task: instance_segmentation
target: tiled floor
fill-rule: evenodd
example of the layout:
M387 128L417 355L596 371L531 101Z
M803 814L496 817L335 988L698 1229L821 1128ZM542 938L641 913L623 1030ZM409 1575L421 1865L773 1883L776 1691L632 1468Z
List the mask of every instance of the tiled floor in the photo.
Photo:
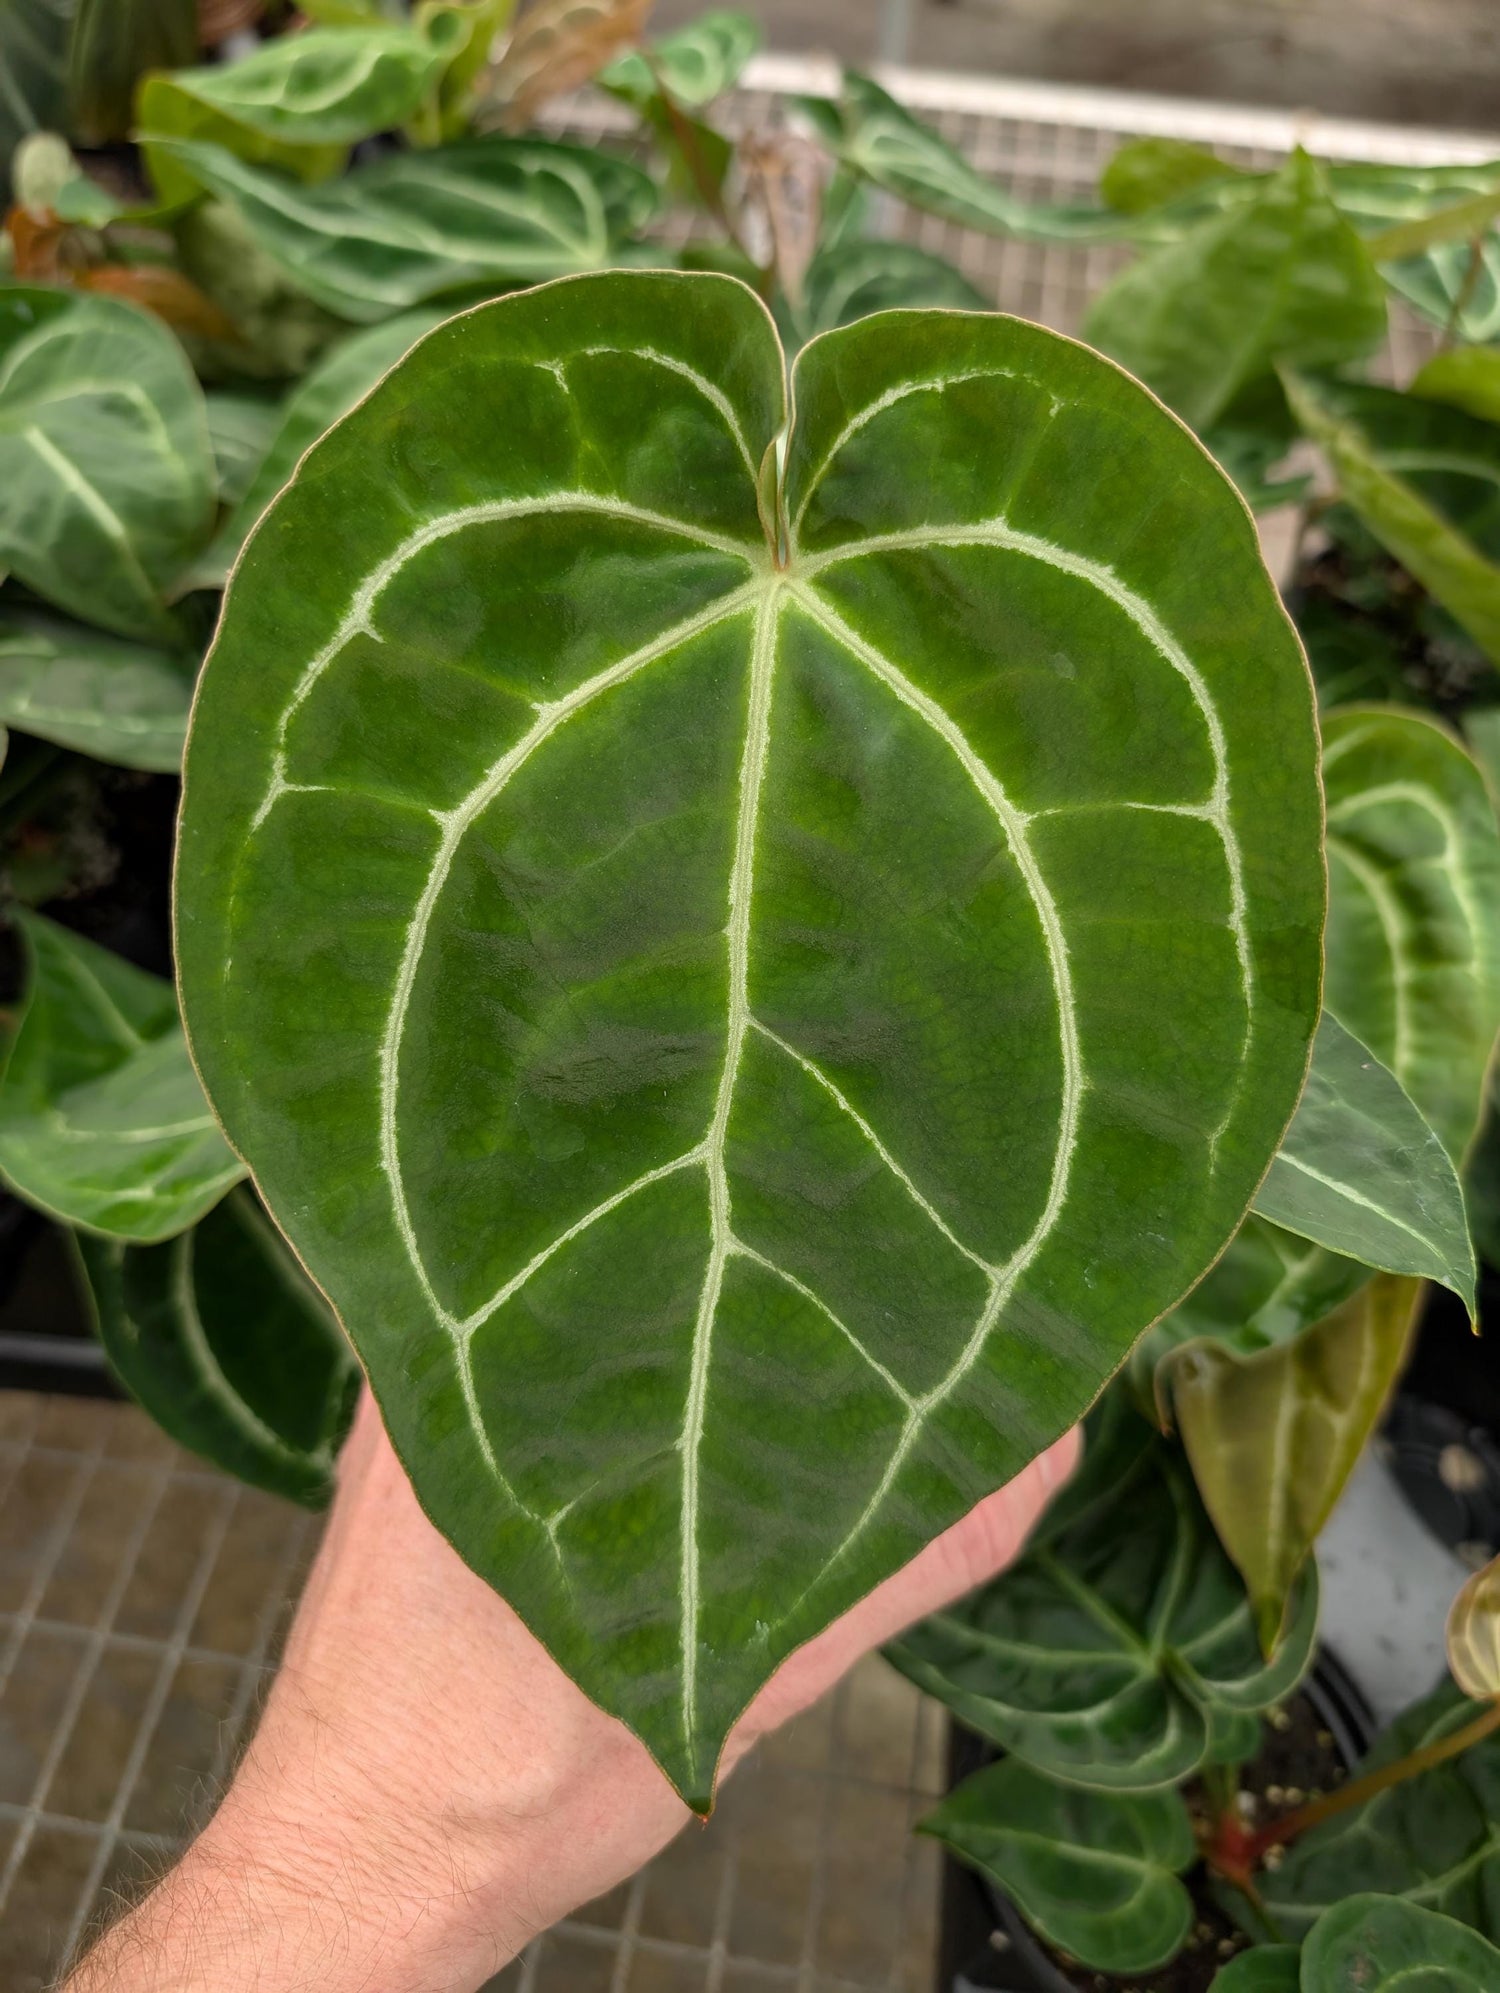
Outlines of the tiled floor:
M160 1869L231 1766L317 1536L317 1523L286 1504L238 1486L176 1450L134 1407L0 1392L0 1987L7 1993L42 1993L81 1936ZM511 1993L926 1993L932 1983L937 1895L936 1849L909 1830L939 1786L943 1740L937 1712L878 1660L870 1660L825 1702L770 1742L733 1779L711 1824L689 1830L637 1879L547 1936L495 1983Z

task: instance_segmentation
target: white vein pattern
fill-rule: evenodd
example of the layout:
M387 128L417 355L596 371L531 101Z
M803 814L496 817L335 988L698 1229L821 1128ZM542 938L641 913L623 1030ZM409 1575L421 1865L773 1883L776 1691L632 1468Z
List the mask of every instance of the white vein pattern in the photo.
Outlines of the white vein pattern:
M1391 780L1344 796L1327 806L1327 821L1330 827L1368 809L1394 803L1420 809L1434 820L1443 836L1445 846L1440 859L1409 860L1404 863L1437 863L1448 877L1463 914L1473 944L1466 965L1473 966L1477 961L1478 940L1488 924L1476 897L1466 863L1464 842L1456 817L1435 792L1414 781Z
M1430 1251L1433 1241L1398 1216L1364 1195L1355 1185L1327 1174L1283 1149L1276 1158L1276 1165L1292 1168L1395 1227Z
M1329 858L1337 858L1353 876L1372 905L1383 934L1391 964L1394 1011L1394 1038L1392 1065L1397 1074L1404 1077L1412 1054L1412 977L1406 945L1406 925L1402 907L1385 874L1360 851L1330 829L1326 839Z
M579 357L612 356L634 357L656 365L686 380L718 413L733 440L754 486L758 479L758 470L738 416L729 398L717 384L682 360L651 347L600 345L581 349Z

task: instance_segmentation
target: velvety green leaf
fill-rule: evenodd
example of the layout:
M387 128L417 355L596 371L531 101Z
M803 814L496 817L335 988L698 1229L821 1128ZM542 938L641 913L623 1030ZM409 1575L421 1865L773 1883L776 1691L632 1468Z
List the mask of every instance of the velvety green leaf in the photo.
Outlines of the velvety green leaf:
M796 363L797 424L777 467L788 385L769 317L745 287L718 277L617 272L507 298L439 326L304 461L243 552L196 707L179 864L181 972L206 1081L276 1214L368 1361L394 1438L435 1517L597 1699L634 1726L700 1803L730 1721L781 1658L1077 1418L1145 1325L1201 1272L1240 1217L1295 1104L1318 1003L1322 876L1309 683L1241 504L1191 438L1117 369L1034 325L986 315L891 313L813 341Z
M1291 1945L1258 1945L1241 1953L1221 1969L1212 1982L1211 1993L1301 1993L1299 1948Z
M272 499L290 477L304 451L352 407L415 342L441 320L441 312L430 310L407 313L351 335L330 350L285 403L279 422L243 494L193 568L192 577L196 585L222 586L246 536Z
M311 1506L320 1507L332 1492L333 1461L358 1393L359 1369L330 1312L245 1186L236 1187L194 1226L165 1243L141 1247L78 1233L77 1243L95 1306L97 1328L112 1367L134 1397L174 1440L240 1479Z
M992 304L956 268L940 257L909 244L887 239L870 239L819 250L807 272L804 301L805 338L855 321L881 310L907 308L987 309Z
M174 772L180 765L193 686L192 667L179 655L134 644L61 619L12 611L0 613L0 719L28 734L126 767Z
M1386 325L1385 287L1358 234L1334 205L1319 165L1300 149L1249 198L1137 259L1094 300L1085 319L1084 334L1158 392L1192 427L1202 430L1217 422L1246 389L1269 374L1279 360L1313 367L1337 365L1362 356L1380 344Z
M822 134L845 166L913 205L983 232L1050 239L1101 240L1129 233L1130 222L1105 208L1030 204L977 172L955 148L915 117L869 77L845 71L842 102L817 119Z
M1114 152L1100 177L1099 192L1106 205L1117 212L1133 216L1170 203L1209 182L1243 176L1243 170L1223 160L1206 147L1175 138L1158 136L1129 139Z
M1381 1274L1327 1318L1291 1341L1245 1357L1215 1342L1186 1345L1166 1359L1162 1383L1207 1510L1249 1591L1262 1644L1272 1653L1290 1616L1295 1617L1294 1586L1369 1437L1376 1428L1404 1364L1421 1287L1417 1281Z
M1480 1702L1500 1700L1500 1559L1494 1559L1474 1572L1457 1594L1449 1613L1446 1626L1446 1649L1450 1672L1467 1697Z
M66 73L68 41L76 0L0 0L0 44L4 51L5 88L0 91L0 179L9 187L12 158L17 147L30 132L59 128L66 122Z
M1406 1993L1494 1993L1500 1986L1500 1950L1462 1923L1408 1901L1371 1894L1353 1897L1329 1909L1310 1933L1303 1948L1301 1993L1394 1993L1399 1986Z
M373 322L447 292L525 283L618 262L621 244L652 216L657 190L644 171L603 151L538 140L491 138L381 158L325 185L306 187L243 162L217 146L166 140L161 146L209 188L234 204L258 245L315 301L349 320Z
M282 412L278 402L265 393L212 389L204 395L209 434L214 459L219 502L232 507L243 497L277 430Z
M1084 1792L1056 1784L1012 1759L976 1773L918 1825L1001 1886L1043 1938L1093 1969L1113 1974L1140 1973L1167 1962L1181 1948L1193 1921L1192 1901L1179 1877L1196 1855L1191 1821L1179 1793L1127 1795Z
M92 146L125 139L131 131L133 100L139 80L151 71L177 69L193 62L198 52L197 0L76 0L69 49L68 91L71 128L75 136Z
M1262 1873L1260 1885L1266 1907L1288 1939L1301 1940L1329 1908L1365 1891L1411 1900L1475 1928L1493 1943L1500 1942L1500 1743L1493 1734L1461 1754L1392 1787L1365 1804L1333 1818L1290 1843L1279 1868ZM1377 1742L1357 1771L1374 1771L1474 1720L1475 1705L1448 1682L1402 1714Z
M705 106L734 86L747 62L763 41L760 27L753 15L733 10L710 10L651 45L650 58L638 50L629 50L610 63L596 79L599 86L643 111L664 86L677 104L694 109Z
M1325 1004L1396 1076L1456 1162L1462 1159L1480 1118L1485 1072L1500 1024L1500 835L1483 777L1460 743L1439 724L1408 709L1367 707L1326 715L1323 731L1330 893Z
M1315 1040L1312 1066L1298 1110L1255 1200L1256 1213L1299 1235L1375 1269L1436 1279L1453 1290L1474 1316L1476 1276L1461 1187L1448 1153L1396 1079L1335 1017L1325 1012Z
M184 561L206 535L212 517L215 483L202 396L176 339L160 322L125 304L61 289L0 288L0 566L68 613L128 637L171 640L178 634L163 601Z
M1300 1592L1295 1622L1271 1664L1263 1660L1244 1586L1221 1548L1178 1453L1130 1414L1142 1434L1133 1463L1122 1473L1093 1463L1094 1433L1082 1475L1081 1508L1062 1507L1018 1564L960 1604L921 1622L886 1650L895 1665L967 1724L1050 1777L1099 1789L1146 1790L1180 1782L1224 1745L1224 1715L1266 1708L1292 1690L1310 1658L1317 1620L1317 1576L1311 1570Z
M371 134L403 125L434 95L455 43L466 38L446 12L434 22L435 33L404 25L311 29L270 39L237 60L153 75L142 85L136 108L136 123L156 185L165 201L196 191L193 173L171 152L160 153L151 140L158 136L212 143L255 165L279 165L307 180L323 179L339 169L349 145Z
M29 1203L82 1228L147 1243L170 1237L200 1218L244 1172L209 1113L185 1047L172 986L37 915L18 914L30 967L25 1005L0 1092L0 1174Z
M1442 604L1495 662L1500 655L1500 428L1428 400L1355 384L1288 375L1288 397L1303 427L1327 457L1342 497L1387 550Z

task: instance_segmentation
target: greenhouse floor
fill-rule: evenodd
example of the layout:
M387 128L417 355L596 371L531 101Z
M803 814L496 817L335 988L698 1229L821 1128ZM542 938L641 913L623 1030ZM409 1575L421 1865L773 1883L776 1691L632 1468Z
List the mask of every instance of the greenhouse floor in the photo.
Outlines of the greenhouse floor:
M318 1523L284 1502L241 1487L179 1451L133 1406L18 1392L0 1394L0 1982L6 1993L43 1993L78 1942L159 1872L221 1785L241 1745L317 1539ZM933 1976L938 1892L937 1848L909 1832L940 1786L944 1738L939 1712L875 1658L738 1771L709 1827L690 1829L635 1880L549 1934L493 1984L512 1993L928 1993Z

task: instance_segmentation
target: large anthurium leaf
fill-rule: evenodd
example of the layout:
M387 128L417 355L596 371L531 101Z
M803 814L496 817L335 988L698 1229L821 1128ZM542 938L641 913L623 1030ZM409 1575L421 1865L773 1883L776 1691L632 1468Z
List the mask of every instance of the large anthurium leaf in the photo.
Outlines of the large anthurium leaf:
M352 334L328 352L286 402L258 466L236 504L191 569L194 584L221 587L248 533L295 469L301 454L373 386L419 337L441 321L441 312L430 309L407 313Z
M1300 1993L1425 1993L1493 1993L1500 1985L1500 1949L1461 1922L1410 1901L1368 1894L1349 1898L1326 1911L1305 1941L1302 1956Z
M1117 1460L1086 1461L1081 1477L1021 1562L957 1606L922 1621L886 1650L894 1664L970 1726L1050 1777L1099 1789L1148 1790L1179 1782L1209 1761L1216 1718L1267 1707L1292 1689L1310 1658L1317 1619L1317 1576L1310 1572L1300 1592L1295 1623L1269 1665L1262 1656L1244 1586L1222 1549L1177 1452L1127 1412L1129 1424L1140 1429L1132 1462L1120 1473Z
M847 168L913 205L983 232L1054 239L1101 240L1129 234L1131 222L1105 208L1030 203L980 174L958 150L902 106L872 78L846 70L839 104L809 105L822 136Z
M1256 1946L1241 1953L1221 1969L1212 1982L1211 1993L1301 1993L1299 1948L1291 1945L1272 1944Z
M879 238L849 241L818 250L807 270L799 329L802 338L850 324L877 311L902 308L984 309L989 302L959 270L938 255L904 242Z
M30 969L24 1010L0 1088L0 1174L19 1195L51 1214L88 1230L145 1243L171 1237L201 1216L245 1173L218 1130L189 1061L172 986L37 915L19 915Z
M1003 1888L1041 1937L1090 1968L1112 1974L1136 1974L1164 1964L1181 1949L1193 1922L1192 1900L1179 1878L1196 1854L1191 1819L1178 1792L1127 1795L1086 1792L1060 1785L1011 1758L977 1772L921 1821L919 1827Z
M1451 1158L1393 1074L1329 1013L1320 1022L1307 1084L1292 1124L1255 1199L1254 1211L1288 1230L1375 1269L1436 1279L1451 1288L1474 1315L1476 1275L1461 1186Z
M74 291L17 286L0 290L0 570L7 570L62 610L127 637L171 640L177 632L163 602L184 561L205 538L212 518L215 481L202 395L177 340L160 322L127 305Z
M0 613L0 720L29 734L119 765L147 770L175 771L180 765L193 684L192 664L175 653L131 643L62 619L14 610Z
M700 1804L729 1722L781 1658L1076 1419L1144 1326L1197 1276L1238 1220L1295 1104L1317 1011L1322 887L1309 683L1239 501L1188 435L1107 362L1019 320L893 313L813 342L796 364L797 423L776 485L787 388L771 321L749 290L725 278L621 272L503 299L439 326L306 459L243 553L198 698L179 861L180 960L194 1043L225 1127L360 1349L428 1510L594 1696L627 1719Z
M1492 661L1500 663L1500 427L1433 400L1358 384L1287 374L1287 397L1305 432L1320 447L1338 483L1340 495L1380 543L1445 607Z
M256 244L314 301L350 321L374 322L443 294L509 286L619 262L623 244L653 215L658 191L645 171L604 151L532 139L491 138L390 155L322 185L305 186L274 172L247 164L217 145L166 139L157 146L237 210Z
M1500 1022L1500 832L1482 774L1457 739L1439 724L1407 708L1356 707L1329 714L1323 724L1330 900L1325 999L1329 1009L1394 1073L1456 1162L1462 1158L1480 1119L1485 1073Z
M1421 1282L1381 1274L1328 1317L1291 1341L1245 1356L1215 1341L1187 1344L1167 1359L1159 1385L1169 1401L1201 1494L1221 1540L1249 1589L1262 1646L1273 1654L1289 1617L1295 1613L1294 1589L1315 1542L1385 1409L1406 1358Z
M712 9L652 44L648 56L634 48L617 57L595 78L601 88L646 112L665 89L677 105L699 110L736 85L745 65L761 46L763 32L753 15L735 10Z
M334 1457L347 1425L359 1379L358 1366L333 1317L246 1187L238 1186L192 1227L163 1243L144 1247L78 1233L79 1252L93 1298L99 1332L112 1368L137 1400L174 1439L230 1474L310 1506L321 1506L331 1492Z
M1136 260L1095 299L1085 320L1085 336L1132 370L1199 431L1217 422L1242 393L1271 373L1278 360L1310 366L1339 365L1374 350L1385 334L1386 300L1381 279L1356 231L1335 207L1320 166L1299 148L1280 172L1261 183L1253 194Z
M1321 1824L1288 1844L1281 1866L1259 1877L1265 1907L1287 1939L1301 1940L1327 1909L1366 1890L1411 1900L1475 1928L1493 1943L1500 1942L1500 1743L1493 1734L1454 1757ZM1474 1720L1476 1706L1448 1683L1397 1718L1357 1769L1361 1774L1376 1771L1420 1747L1446 1737Z

